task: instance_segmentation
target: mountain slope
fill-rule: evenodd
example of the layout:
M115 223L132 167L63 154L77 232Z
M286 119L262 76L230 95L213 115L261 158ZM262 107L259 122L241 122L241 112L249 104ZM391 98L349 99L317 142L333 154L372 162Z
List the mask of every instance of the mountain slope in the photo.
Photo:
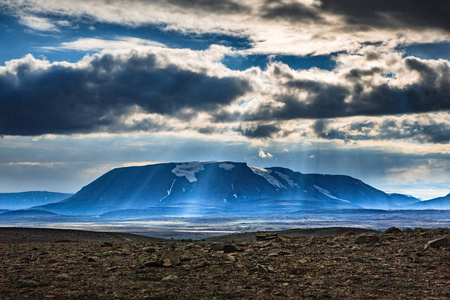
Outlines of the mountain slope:
M276 211L287 212L301 209L330 208L389 208L394 206L391 196L349 176L333 175L304 174L280 167L268 168L260 168L249 166L245 163L229 162L191 162L189 163L169 163L135 167L120 168L109 171L71 197L61 202L42 206L39 208L62 214L101 214L113 211L160 208L164 207L163 211L167 211L171 208L179 214L180 210L187 214L192 211L200 213L204 211Z
M34 206L43 205L50 203L58 202L69 197L74 194L57 193L53 192L41 191L29 191L31 192L11 193L0 193L0 209L6 209L13 210L30 208Z
M393 194L389 194L391 200L393 205L400 207L405 206L411 205L415 203L420 201L419 199L412 196L395 193L391 193Z
M432 200L420 201L415 203L409 206L410 208L417 209L450 209L450 194L446 195L447 196L431 199Z

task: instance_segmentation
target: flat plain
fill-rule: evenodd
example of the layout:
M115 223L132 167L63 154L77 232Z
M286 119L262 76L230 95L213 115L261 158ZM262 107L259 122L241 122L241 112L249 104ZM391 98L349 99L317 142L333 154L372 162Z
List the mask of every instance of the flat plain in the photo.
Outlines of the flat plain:
M0 254L2 261L0 268L0 299L226 299L450 299L450 229L399 229L391 228L383 232L356 228L297 229L285 231L248 233L197 240L160 240L130 235L41 229L3 228L0 232Z

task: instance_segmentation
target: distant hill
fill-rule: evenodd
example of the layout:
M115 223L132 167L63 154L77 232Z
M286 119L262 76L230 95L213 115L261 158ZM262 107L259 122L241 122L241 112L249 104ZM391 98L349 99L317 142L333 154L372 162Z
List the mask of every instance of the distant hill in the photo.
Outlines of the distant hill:
M190 162L186 163L170 163L113 169L86 186L73 196L60 202L36 207L60 214L79 215L97 215L111 213L117 216L152 214L179 215L218 213L249 213L292 212L304 209L346 209L375 208L388 209L408 205L419 200L411 197L396 195L392 196L372 187L357 179L342 175L305 174L281 167L265 168L254 167L240 162Z
M29 191L31 192L9 193L0 193L0 209L14 210L21 209L25 209L30 208L34 206L43 205L51 203L58 202L69 197L73 195L73 194L60 193L43 191Z
M115 232L99 232L67 229L33 228L0 227L0 243L13 243L36 242L42 243L43 242L108 242L116 243L125 242L152 242L165 241L162 239L132 234Z
M51 212L43 210L29 209L31 210L16 210L0 213L0 218L7 217L13 218L32 217L45 217L58 216L58 214Z
M415 209L450 209L450 194L446 195L446 196L433 199L424 201L420 201L413 204L409 206L410 208Z
M419 199L412 196L395 193L391 193L393 194L389 194L393 205L396 206L400 207L410 205L420 201Z

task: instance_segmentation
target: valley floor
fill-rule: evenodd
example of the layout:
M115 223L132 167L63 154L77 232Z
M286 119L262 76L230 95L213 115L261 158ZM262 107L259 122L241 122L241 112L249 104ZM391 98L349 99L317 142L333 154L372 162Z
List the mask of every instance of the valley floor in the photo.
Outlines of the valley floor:
M224 237L197 241L179 241L175 240L157 241L144 241L104 240L83 242L65 239L53 241L15 241L4 239L0 244L0 299L7 299L213 299L290 299L450 299L450 229L417 229L413 230L374 232L355 229L349 229L308 232L300 231L255 233L233 236L231 240ZM427 243L438 239L426 247Z

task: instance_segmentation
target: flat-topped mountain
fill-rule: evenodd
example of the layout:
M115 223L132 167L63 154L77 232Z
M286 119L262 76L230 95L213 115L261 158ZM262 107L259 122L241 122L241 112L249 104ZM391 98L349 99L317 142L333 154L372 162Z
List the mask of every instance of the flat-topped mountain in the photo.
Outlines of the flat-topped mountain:
M186 215L223 213L292 212L304 209L344 209L367 208L392 208L415 203L418 199L411 197L392 196L372 187L357 179L348 176L336 175L304 174L280 167L264 168L253 167L241 162L191 162L187 163L167 163L136 167L129 167L113 169L86 186L73 196L60 202L42 206L38 208L61 214L78 215L88 215L101 214L120 210L134 214L138 211L148 214L162 212L167 215Z

